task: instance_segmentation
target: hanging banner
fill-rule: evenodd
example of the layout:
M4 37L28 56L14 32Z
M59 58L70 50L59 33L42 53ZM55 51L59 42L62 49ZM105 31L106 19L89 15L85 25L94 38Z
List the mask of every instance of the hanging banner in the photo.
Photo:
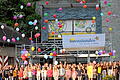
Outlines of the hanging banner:
M69 51L84 50L95 50L104 49L105 45L105 34L85 34L81 35L63 35L62 38L63 44L63 48L64 48Z

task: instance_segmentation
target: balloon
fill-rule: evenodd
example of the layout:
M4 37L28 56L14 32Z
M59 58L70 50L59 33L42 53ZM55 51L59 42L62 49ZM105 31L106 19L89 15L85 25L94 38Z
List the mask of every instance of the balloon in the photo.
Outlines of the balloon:
M57 36L60 38L63 36L59 35Z
M116 53L116 50L111 51L114 53Z
M82 0L81 2L80 0L80 4L83 4Z
M84 5L83 8L87 8L87 5Z
M65 51L65 49L62 50Z
M38 30L38 26L35 26L35 30Z
M22 59L23 61L27 59L26 58L25 56L22 56Z
M47 59L48 57L47 53L46 55L45 53L44 58Z
M104 1L105 6L108 2L106 1Z
M45 4L48 5L49 3L50 2L46 1Z
M42 49L38 48L38 52L41 52L41 50Z
M96 61L93 61L94 64L96 64Z
M58 15L54 14L53 17L56 18L57 16Z
M104 14L102 13L99 15L104 16Z
M27 3L27 6L30 7L31 5L31 3Z
M35 47L31 47L31 50L34 51L35 49Z
M33 25L33 22L31 21L28 22L29 25Z
M98 55L101 55L103 53L99 52Z
M22 5L21 4L20 9L23 9L24 6Z
M33 22L34 27L37 23L35 22Z
M50 56L54 55L52 54L54 53L50 53Z
M99 4L97 4L96 7L99 7Z
M49 56L50 59L54 58L52 57L54 56Z
M109 3L108 2L107 6L111 6L113 4Z
M30 40L32 40L31 36L29 39Z
M13 20L16 20L17 18L17 16L13 16Z
M40 33L36 33L35 36L35 38L38 38L40 35Z
M12 38L12 42L16 42L15 38Z
M112 31L114 29L110 27L110 28L107 29L110 31Z
M55 48L53 48L53 51L55 51Z
M62 53L62 49L61 48L60 53Z
M44 16L48 16L48 13L44 13Z
M97 17L92 17L93 20L97 19L95 18Z
M4 25L1 25L1 29L4 29Z
M4 36L1 38L5 41L7 39L6 36Z
M110 22L110 19L106 18L106 22Z
M39 21L35 20L33 21L36 23Z
M52 34L55 34L55 32L52 32Z
M64 9L60 8L57 10L61 11Z
M60 28L64 27L62 25L58 25L59 29Z
M43 30L46 30L46 27L42 27Z
M14 24L15 28L16 27L20 25L17 23Z
M7 39L7 42L10 42L10 39Z
M22 18L23 16L24 15L19 15L19 18Z
M24 63L26 65L29 63L25 60Z
M87 3L85 2L87 1L83 0L82 3Z
M22 34L23 39L25 36L25 34Z
M55 19L56 22L58 22L58 19Z
M105 54L106 52L107 51L103 51L102 54Z
M101 50L98 52L102 53L104 51Z
M45 23L48 23L48 20L44 20Z
M112 56L113 54L114 53L110 52L109 55Z
M92 20L92 23L95 23L95 20Z
M53 54L57 54L55 50L53 53Z
M74 38L70 38L70 41L74 41L76 39Z
M108 11L108 15L111 15L113 13L110 11Z
M31 56L30 53L27 53L27 56Z
M58 61L55 61L54 64L57 65L58 63Z
M97 51L95 53L97 56L99 52Z
M101 8L97 7L96 6L96 10L99 10Z
M19 31L19 28L17 26L16 31Z

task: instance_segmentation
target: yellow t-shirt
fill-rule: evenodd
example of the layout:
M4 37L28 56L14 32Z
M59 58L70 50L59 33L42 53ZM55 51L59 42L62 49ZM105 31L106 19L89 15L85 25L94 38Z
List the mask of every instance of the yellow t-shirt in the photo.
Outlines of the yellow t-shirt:
M17 75L17 70L14 70L13 73L13 77L16 77Z
M98 73L101 73L101 67L98 67Z

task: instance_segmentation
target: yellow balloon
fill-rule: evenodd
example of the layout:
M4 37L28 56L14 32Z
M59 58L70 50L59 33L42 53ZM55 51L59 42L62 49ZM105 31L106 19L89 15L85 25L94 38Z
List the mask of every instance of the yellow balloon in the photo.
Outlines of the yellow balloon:
M72 41L76 39L74 38L69 39Z
M93 20L97 19L95 18L97 17L92 17Z
M33 47L31 47L31 50L34 51L36 49Z
M27 55L27 56L31 56L29 52Z
M108 30L111 31L114 29L110 27Z
M52 54L54 53L50 53L50 56L54 55Z

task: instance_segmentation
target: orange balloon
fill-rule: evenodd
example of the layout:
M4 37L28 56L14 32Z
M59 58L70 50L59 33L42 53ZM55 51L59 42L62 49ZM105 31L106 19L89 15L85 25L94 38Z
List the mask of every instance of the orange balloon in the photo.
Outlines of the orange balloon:
M52 34L55 34L55 32L52 32Z
M48 20L44 20L45 23L48 23Z
M92 23L95 23L95 20L92 20Z
M83 8L87 8L87 5L84 5Z
M17 23L14 24L15 28L16 27L20 25Z

